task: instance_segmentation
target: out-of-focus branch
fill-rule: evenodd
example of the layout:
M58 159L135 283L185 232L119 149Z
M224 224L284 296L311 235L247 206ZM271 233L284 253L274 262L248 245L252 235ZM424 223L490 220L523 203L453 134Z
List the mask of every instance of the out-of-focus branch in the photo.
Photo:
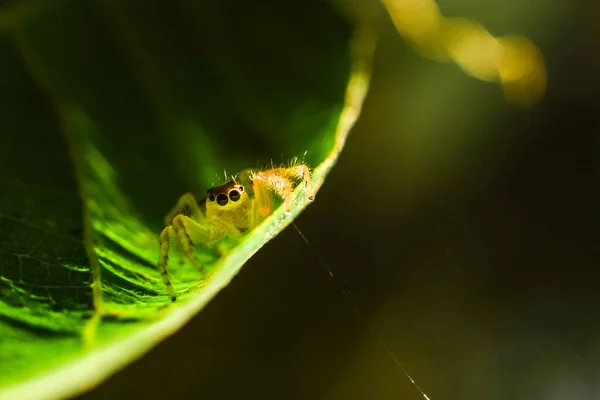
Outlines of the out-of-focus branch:
M495 37L476 21L462 18L447 18L442 16L434 0L381 0L386 7L399 33L414 45L417 50L425 56L439 61L450 60L456 63L468 74L478 79L501 83L507 100L518 105L529 106L537 102L544 94L546 83L546 73L543 56L537 47L527 38L519 36Z

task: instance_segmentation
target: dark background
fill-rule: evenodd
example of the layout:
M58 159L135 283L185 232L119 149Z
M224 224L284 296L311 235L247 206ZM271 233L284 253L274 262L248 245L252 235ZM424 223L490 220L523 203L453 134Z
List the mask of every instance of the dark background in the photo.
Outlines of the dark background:
M368 331L373 328L404 367L431 399L599 399L600 331L598 321L598 253L599 111L600 34L597 27L598 5L572 2L567 11L547 17L555 2L535 4L504 26L491 5L442 8L445 12L476 18L496 34L522 32L539 45L546 58L548 74L547 94L536 107L524 111L505 102L500 87L470 78L453 65L436 63L416 55L384 18L379 27L381 38L375 59L372 87L362 115L338 163L315 200L296 222L337 277L332 281L309 249L291 227L256 254L227 288L177 334L80 399L121 398L418 399L422 397ZM352 310L353 303L361 310L359 316Z

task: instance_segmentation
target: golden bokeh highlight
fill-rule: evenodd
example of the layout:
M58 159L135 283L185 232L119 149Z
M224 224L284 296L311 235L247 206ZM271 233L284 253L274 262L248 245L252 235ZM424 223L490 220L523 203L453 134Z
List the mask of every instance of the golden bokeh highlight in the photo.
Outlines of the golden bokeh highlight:
M382 0L386 7L399 33L415 46L416 50L424 56L439 61L453 61L469 75L481 80L500 83L503 87L505 96L511 103L523 106L533 105L543 96L546 84L546 73L543 56L537 47L528 39L522 36L494 37L480 24L473 20L461 18L444 18L434 0Z

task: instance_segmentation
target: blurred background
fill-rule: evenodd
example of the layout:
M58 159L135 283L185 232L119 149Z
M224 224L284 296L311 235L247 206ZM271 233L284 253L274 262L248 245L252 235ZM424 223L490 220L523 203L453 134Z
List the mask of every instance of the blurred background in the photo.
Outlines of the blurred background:
M144 357L79 399L126 398L401 399L423 398L368 331L374 329L403 367L432 399L600 399L600 327L596 311L600 303L597 278L599 226L598 183L600 64L600 6L593 2L439 0L442 14L476 19L494 35L524 34L538 46L545 57L548 77L545 97L528 110L506 102L500 86L474 79L452 63L439 63L420 56L399 35L389 17L380 10L376 18L379 41L374 61L372 85L361 116L337 164L313 203L296 222L337 277L333 281L295 231L289 228L258 252L244 267L238 277L187 325Z

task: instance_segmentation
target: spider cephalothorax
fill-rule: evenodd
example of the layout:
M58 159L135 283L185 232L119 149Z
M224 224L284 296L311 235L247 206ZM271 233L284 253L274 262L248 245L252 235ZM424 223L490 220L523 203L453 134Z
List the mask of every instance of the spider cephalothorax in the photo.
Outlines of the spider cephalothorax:
M234 181L231 181L223 185L209 189L206 196L202 201L205 207L205 216L208 221L217 218L235 227L240 231L245 231L250 227L249 214L253 202L247 191L243 185ZM216 228L211 232L212 240L216 240L223 236L222 231Z

